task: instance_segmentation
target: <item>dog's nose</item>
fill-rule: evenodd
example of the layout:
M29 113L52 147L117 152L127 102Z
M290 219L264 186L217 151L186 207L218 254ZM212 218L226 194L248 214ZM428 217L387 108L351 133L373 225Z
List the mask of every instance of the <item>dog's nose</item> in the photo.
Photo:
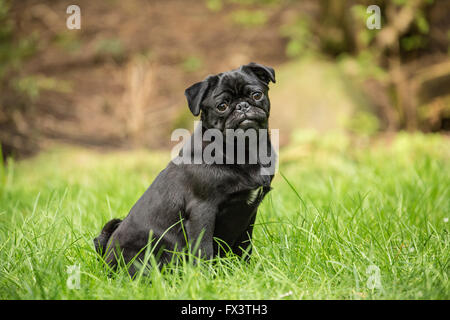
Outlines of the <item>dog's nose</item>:
M250 106L247 102L242 102L238 104L237 103L236 109L240 111L245 113L246 112L249 110Z

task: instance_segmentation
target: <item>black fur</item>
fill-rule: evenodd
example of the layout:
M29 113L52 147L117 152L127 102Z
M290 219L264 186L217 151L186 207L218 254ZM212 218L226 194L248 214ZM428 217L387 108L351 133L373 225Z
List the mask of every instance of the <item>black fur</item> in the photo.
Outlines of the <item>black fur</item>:
M273 175L261 175L262 163L250 164L176 164L172 160L168 165L157 177L133 207L127 217L122 221L116 219L108 222L95 242L97 251L105 253L105 260L113 266L117 265L117 254L119 249L126 263L138 254L139 260L143 258L142 248L151 240L155 246L154 253L159 253L158 260L161 265L171 260L174 251L179 251L189 245L191 249L198 240L198 253L208 259L222 254L229 249L234 253L241 256L250 254L250 241L258 207L260 203L269 190ZM252 63L234 70L212 76L186 89L186 95L190 109L195 116L201 113L202 126L195 129L203 131L213 127L223 132L227 129L267 128L270 109L268 94L269 81L275 82L275 74L272 68ZM217 105L225 101L229 107L224 111L219 111ZM267 154L274 153L268 137ZM261 99L255 100L254 92L262 92ZM133 275L136 270L133 265L128 271ZM209 143L203 143L202 148L206 147ZM217 242L213 238L218 238L222 242ZM150 232L154 238L149 239Z

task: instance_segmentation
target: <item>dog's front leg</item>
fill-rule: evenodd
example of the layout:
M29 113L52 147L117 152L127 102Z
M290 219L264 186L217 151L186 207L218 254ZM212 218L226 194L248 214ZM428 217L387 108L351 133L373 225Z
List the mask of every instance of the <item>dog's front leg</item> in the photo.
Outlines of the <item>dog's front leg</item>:
M186 223L185 222L187 236L190 250L195 255L203 258L210 259L213 257L213 238L216 214L217 210L214 205L202 202L192 206L189 212Z

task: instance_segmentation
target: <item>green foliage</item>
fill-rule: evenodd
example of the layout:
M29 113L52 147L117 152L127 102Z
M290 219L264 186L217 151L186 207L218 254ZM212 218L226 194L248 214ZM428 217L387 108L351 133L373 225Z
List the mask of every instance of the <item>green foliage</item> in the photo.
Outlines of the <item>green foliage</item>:
M427 34L429 31L429 24L423 12L424 11L419 10L415 18L415 24L418 28L419 32L423 34Z
M9 180L0 198L0 298L5 299L448 299L450 290L448 267L450 248L448 216L450 211L449 168L448 164L450 146L447 138L438 135L400 134L391 140L355 141L346 136L328 136L298 133L294 143L280 153L280 171L275 178L272 190L261 205L254 230L252 259L248 264L232 256L196 264L187 261L170 265L163 270L152 269L150 275L131 281L124 270L115 271L112 278L108 278L108 270L94 252L92 241L106 221L114 217L123 217L170 158L166 154L140 151L103 154L77 150L55 150L5 168ZM79 264L81 273L80 289L70 289L66 283L68 279L67 267ZM367 285L371 266L379 267L381 287L372 289Z
M424 48L428 45L427 37L425 37L429 32L430 26L426 16L424 9L418 9L415 11L414 22L408 33L399 37L401 48L406 51L411 51ZM351 12L356 23L363 27L354 29L357 31L356 37L364 46L364 50L376 50L377 48L373 45L373 41L379 32L377 29L371 30L365 27L365 23L370 13L366 13L367 5L357 4L351 7ZM407 1L403 0L392 1L396 6L401 7L409 5ZM382 26L386 24L385 17L382 13L381 18L381 24ZM432 1L427 1L428 6L434 2Z
M354 115L347 120L343 127L347 128L351 132L361 136L371 136L377 133L379 129L379 121L377 117L372 113L362 111L358 110Z
M400 38L400 42L401 48L407 51L412 51L427 47L428 42L428 38L426 36L429 32L430 27L428 22L424 14L423 10L418 10L414 18L414 24L417 29L417 32L414 32L410 35L406 35Z
M358 24L363 27L355 29L358 30L357 35L358 40L367 48L375 38L379 31L378 29L369 30L366 26L366 21L372 13L367 13L367 6L361 5L353 5L350 10L354 20ZM383 18L383 14L381 17L381 25L383 26L384 23Z
M260 5L258 6L267 5L276 5L280 4L283 0L205 0L206 6L209 10L216 12L221 10L223 8L224 4L228 2L229 3L238 4L244 6L249 6Z
M18 70L24 60L35 53L38 35L35 33L27 37L24 37L20 39L15 39L13 35L14 29L14 23L9 16L9 12L10 8L9 1L5 0L0 0L0 81L11 71Z
M402 48L407 51L411 51L426 47L427 41L428 40L424 37L420 35L412 35L410 36L404 37L400 39L400 43Z
M47 90L65 93L71 92L71 87L69 83L65 81L58 80L54 78L41 75L31 75L29 76L25 76L18 78L13 81L13 87L19 92L25 95L33 101L37 99L43 90Z
M310 23L309 18L305 16L301 16L293 23L286 24L280 27L280 34L284 37L289 39L288 43L286 47L286 55L292 58L301 56L306 53L312 49L316 49L315 44L312 33L310 29Z
M402 6L406 4L407 4L408 0L392 0L392 2L398 6Z
M233 12L232 11L231 18L232 22L238 25L246 27L255 27L263 25L267 22L267 15L264 11L260 10L237 10Z
M77 52L81 49L82 43L80 39L78 37L76 32L66 31L67 32L62 32L56 35L55 39L54 40L55 44L64 50L69 53L73 53Z
M339 67L342 68L344 72L353 76L363 81L369 78L376 79L382 81L386 79L388 75L386 70L381 67L376 63L376 59L374 57L373 52L366 50L360 53L355 57L347 54L343 54L338 57L337 62Z
M216 12L221 10L223 6L223 1L221 0L206 0L206 5L209 10Z
M6 184L5 166L3 154L3 149L1 143L0 144L0 195L2 194Z
M102 56L111 57L116 60L118 61L122 61L124 59L125 55L125 50L121 40L118 38L113 38L105 38L99 39L95 45L95 49L97 57L98 56Z
M281 0L228 0L229 2L234 3L246 5L272 5L279 4L283 1Z
M185 58L182 64L182 67L184 71L189 72L194 72L200 70L203 66L203 61L200 57L196 56L189 56Z

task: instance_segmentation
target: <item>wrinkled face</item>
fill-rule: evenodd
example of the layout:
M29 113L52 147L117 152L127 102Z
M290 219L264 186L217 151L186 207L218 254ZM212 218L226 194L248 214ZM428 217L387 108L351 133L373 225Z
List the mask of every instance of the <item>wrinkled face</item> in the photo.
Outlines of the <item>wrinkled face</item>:
M227 129L241 129L245 130L250 128L257 129L262 129L267 128L270 106L270 102L268 96L268 87L254 76L237 71L231 71L220 75L215 79L216 83L203 100L201 106L202 115L201 119L205 128L216 128L223 132Z
M210 76L186 89L185 94L191 111L196 117L201 113L202 126L208 129L218 129L224 133L228 129L241 129L245 130L252 129L266 129L268 126L268 120L270 108L270 102L268 96L268 86L269 82L275 82L275 73L272 68L252 62L237 69L215 75Z

